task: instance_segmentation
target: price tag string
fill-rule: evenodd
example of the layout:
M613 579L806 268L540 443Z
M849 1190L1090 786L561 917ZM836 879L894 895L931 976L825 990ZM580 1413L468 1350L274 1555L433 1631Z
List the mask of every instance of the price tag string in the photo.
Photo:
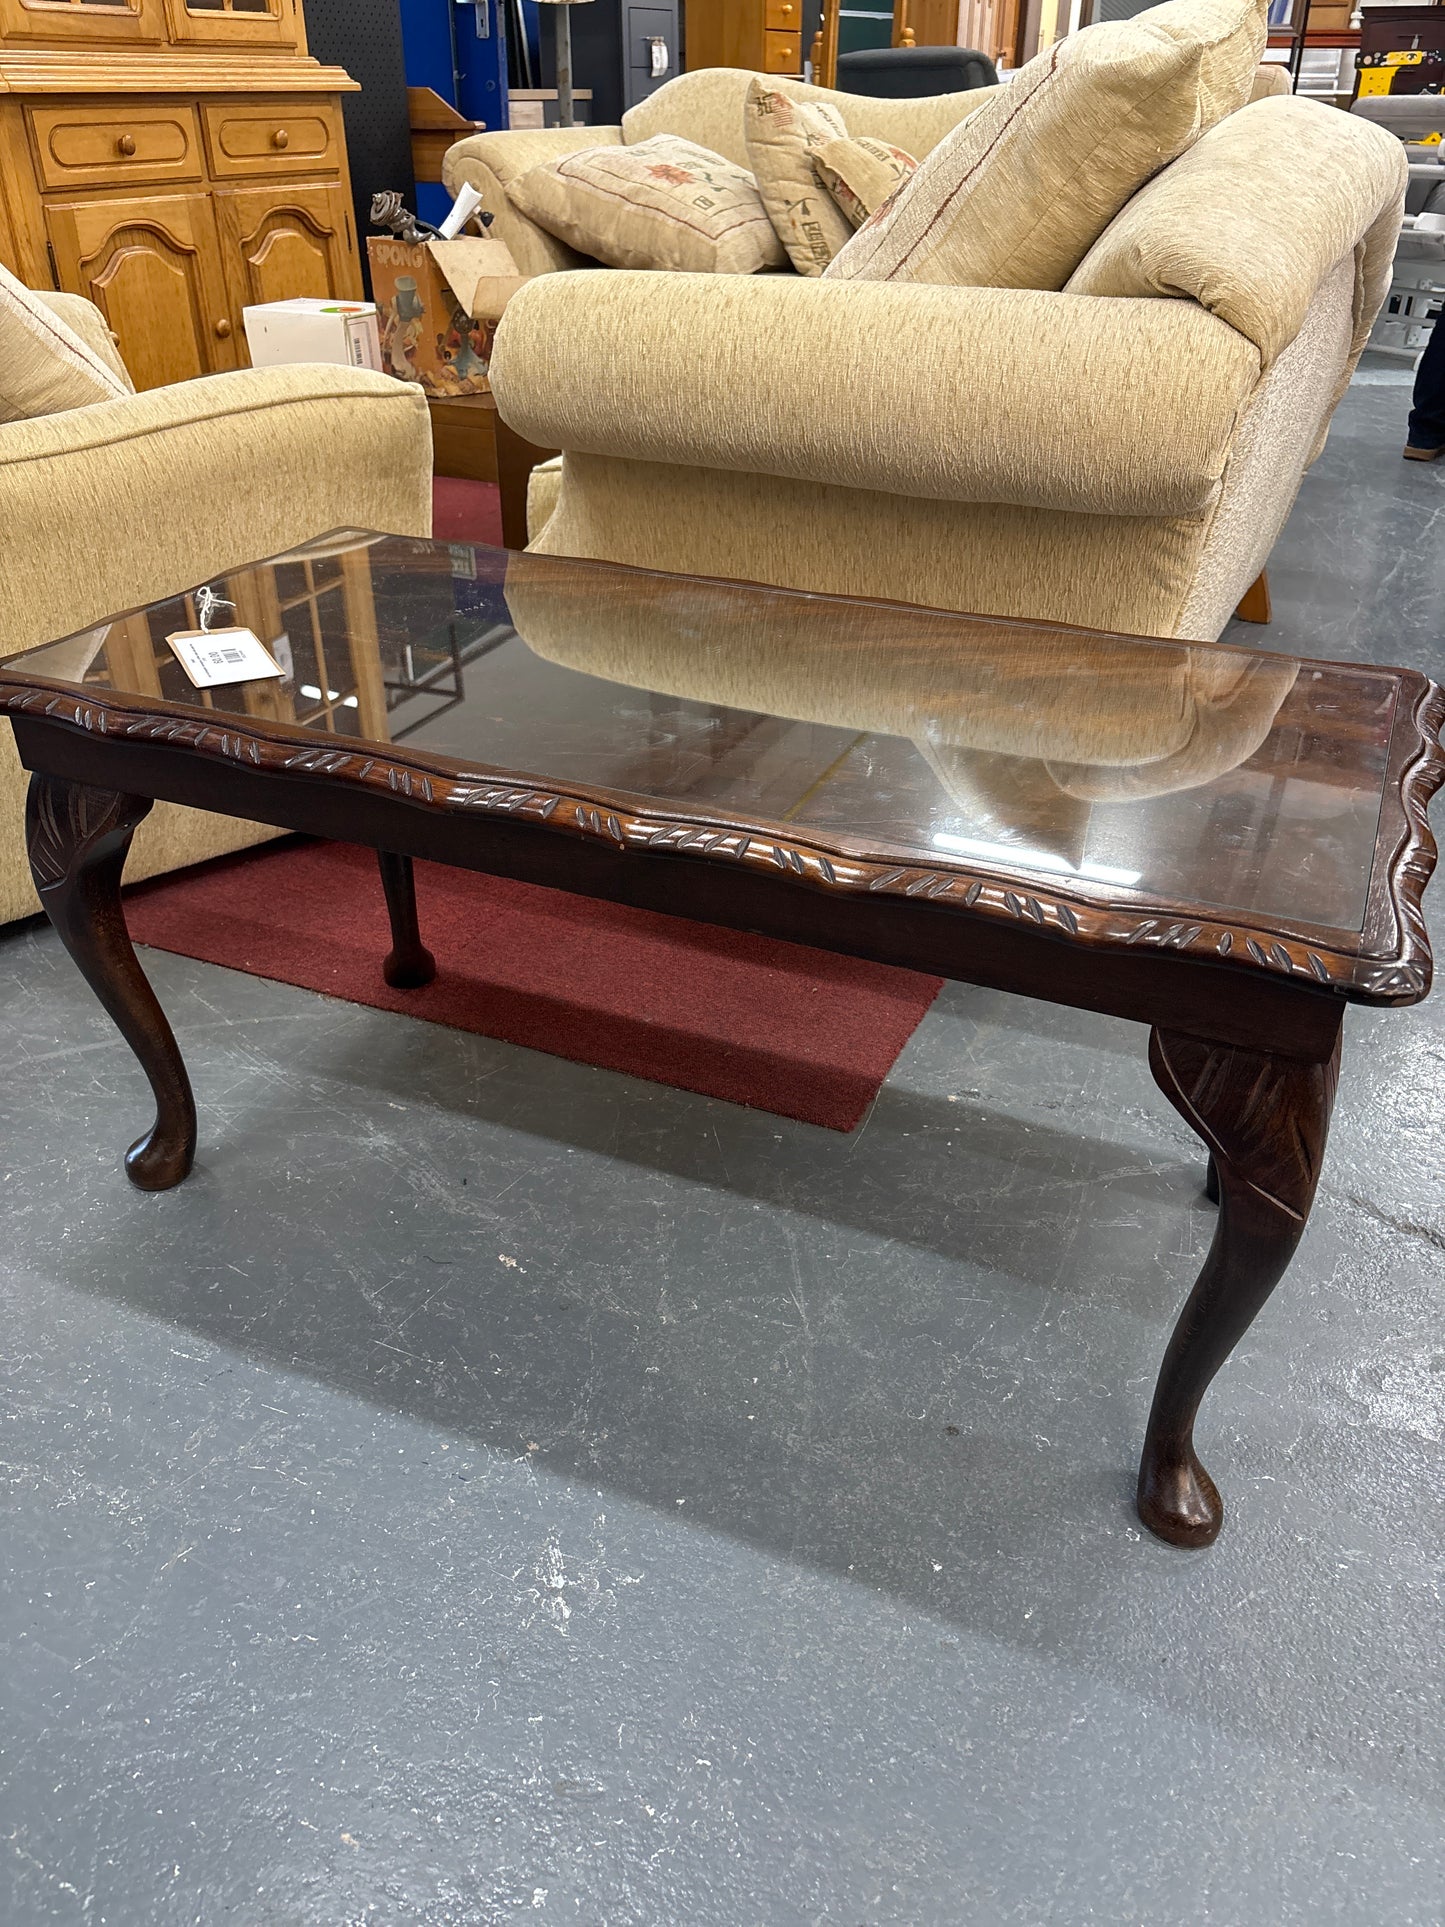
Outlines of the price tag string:
M228 599L218 596L212 588L207 585L200 588L195 594L195 605L201 634L208 634L213 620L218 610L223 609L235 610L236 604Z

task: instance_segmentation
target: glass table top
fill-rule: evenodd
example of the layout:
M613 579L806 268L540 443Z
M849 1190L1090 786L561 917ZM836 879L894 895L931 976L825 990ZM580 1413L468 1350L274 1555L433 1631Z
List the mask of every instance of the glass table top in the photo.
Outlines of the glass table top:
M9 660L27 676L304 730L345 744L397 744L462 773L505 776L642 812L765 828L852 857L1029 878L1099 901L1184 904L1240 918L1325 931L1344 949L1363 927L1400 683L1395 673L1204 645L1105 636L1023 621L966 617L460 545L347 534L211 584L233 605L215 620L248 626L269 645L284 676L200 691L188 679L165 637L199 626L191 595Z

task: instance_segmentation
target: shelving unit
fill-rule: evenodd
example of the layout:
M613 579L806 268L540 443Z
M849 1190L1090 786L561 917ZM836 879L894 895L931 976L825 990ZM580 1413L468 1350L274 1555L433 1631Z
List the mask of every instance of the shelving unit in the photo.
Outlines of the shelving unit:
M1314 29L1306 25L1302 33L1271 30L1265 58L1288 66L1294 77L1294 91L1303 96L1346 104L1353 99L1360 36L1357 29Z

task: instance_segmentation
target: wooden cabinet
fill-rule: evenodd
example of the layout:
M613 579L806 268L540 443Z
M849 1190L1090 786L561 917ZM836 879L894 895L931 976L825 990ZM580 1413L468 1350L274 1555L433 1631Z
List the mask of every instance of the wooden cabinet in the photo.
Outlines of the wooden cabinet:
M242 365L247 361L241 309L254 302L302 296L356 298L363 293L339 96L355 87L345 72L310 59L298 0L0 0L0 259L28 284L85 294L105 312L137 387L146 388Z

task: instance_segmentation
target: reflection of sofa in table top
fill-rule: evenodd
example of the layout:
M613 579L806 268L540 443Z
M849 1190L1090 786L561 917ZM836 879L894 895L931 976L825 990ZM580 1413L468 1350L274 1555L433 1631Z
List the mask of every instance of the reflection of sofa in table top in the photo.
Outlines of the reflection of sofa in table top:
M1294 659L1186 644L1156 646L1021 621L962 636L952 618L909 609L895 622L883 606L867 626L841 624L829 598L781 598L688 580L672 599L654 575L634 601L621 590L604 603L580 602L572 574L535 553L515 558L507 574L507 603L518 632L537 656L587 675L704 704L912 740L947 794L971 816L1077 859L1094 804L1140 801L1203 787L1239 768L1262 746L1298 676Z

